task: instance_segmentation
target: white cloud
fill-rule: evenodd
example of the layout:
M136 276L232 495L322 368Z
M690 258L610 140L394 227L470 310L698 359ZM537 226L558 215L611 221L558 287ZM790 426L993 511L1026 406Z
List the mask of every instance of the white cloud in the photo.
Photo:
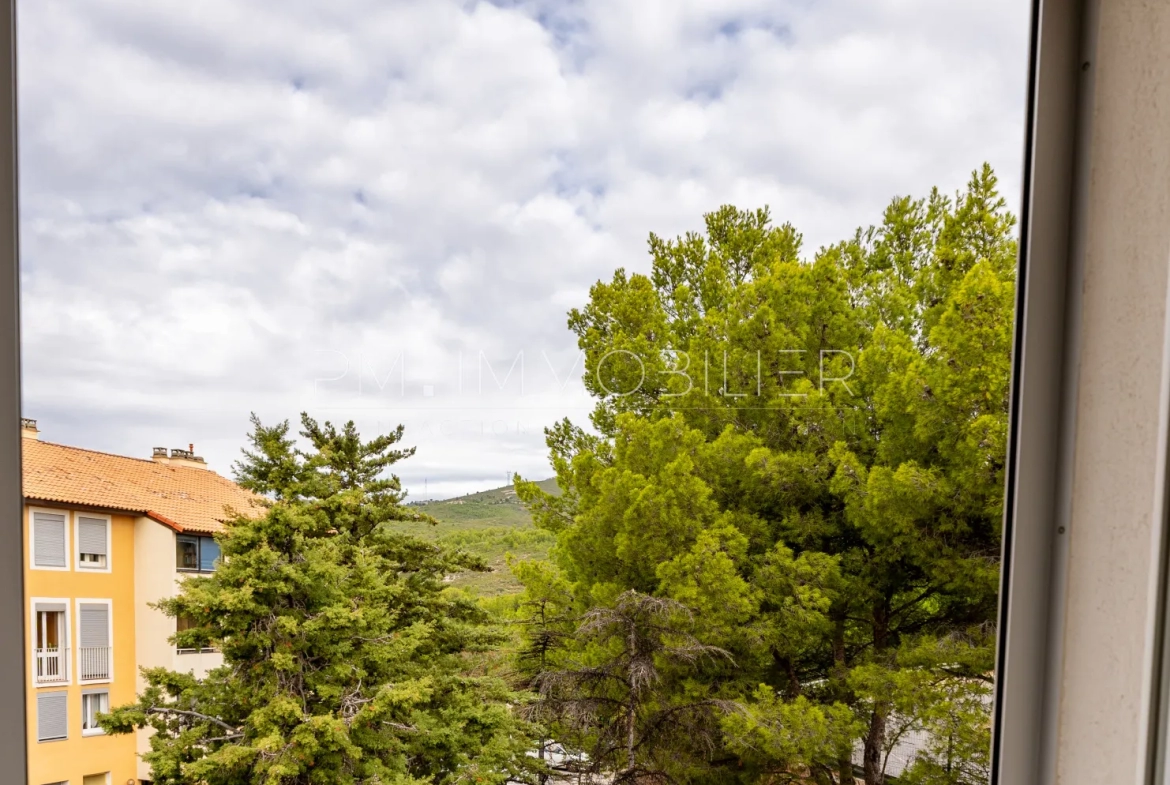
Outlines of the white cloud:
M565 415L582 419L590 406L578 387L563 389L541 352L564 374L575 352L564 314L615 268L646 269L646 233L669 236L701 226L701 214L729 201L745 208L769 204L776 219L794 222L812 250L874 220L892 195L958 188L984 159L996 166L1009 198L1019 191L1028 7L1026 2L675 0L563 0L504 2L411 1L146 3L139 0L22 0L20 12L25 378L25 413L40 419L47 439L142 456L154 445L195 445L222 472L236 459L251 409L272 420L301 410L374 428L405 422L418 455L400 467L410 489L444 493L495 485L507 469L541 477L548 472L539 428ZM527 385L471 395L480 351L500 375L523 350Z

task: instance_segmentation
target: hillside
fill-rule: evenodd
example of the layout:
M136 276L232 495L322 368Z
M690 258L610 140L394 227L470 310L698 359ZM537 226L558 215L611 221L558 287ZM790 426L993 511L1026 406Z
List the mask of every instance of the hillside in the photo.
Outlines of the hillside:
M467 551L484 559L493 571L486 573L465 573L454 576L451 582L483 596L492 596L518 591L520 587L508 569L506 561L509 554L518 559L545 559L555 539L550 533L535 528L529 514L518 500L511 485L446 500L420 503L415 505L439 521L439 526L410 523L397 524L399 529ZM538 483L546 492L559 493L555 480L551 478Z

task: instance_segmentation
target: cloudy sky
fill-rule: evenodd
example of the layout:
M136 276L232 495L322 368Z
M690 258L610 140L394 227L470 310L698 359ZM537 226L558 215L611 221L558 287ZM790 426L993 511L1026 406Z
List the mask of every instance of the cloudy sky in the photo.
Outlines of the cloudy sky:
M566 415L584 424L589 409L565 312L585 302L589 285L619 268L647 270L646 236L701 228L701 215L723 204L770 207L775 218L794 222L812 250L877 220L891 196L957 189L985 159L997 168L1009 199L1019 199L1029 9L1026 0L558 0L467 2L440 0L201 0L22 0L19 9L23 286L24 409L50 441L145 457L153 446L194 446L224 474L241 448L250 410L273 422L307 411L322 419L354 419L366 432L403 422L418 453L398 471L413 497L444 496L501 485L507 472L548 476L541 427Z

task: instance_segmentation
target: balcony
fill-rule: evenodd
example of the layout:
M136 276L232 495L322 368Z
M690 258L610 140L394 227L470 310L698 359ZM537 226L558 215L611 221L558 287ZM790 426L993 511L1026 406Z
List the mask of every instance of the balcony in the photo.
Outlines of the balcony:
M36 683L43 684L63 683L68 681L68 674L66 664L66 655L60 647L35 649L35 667Z
M83 682L94 681L107 681L111 679L110 657L111 647L80 647L78 651L79 671L79 681Z

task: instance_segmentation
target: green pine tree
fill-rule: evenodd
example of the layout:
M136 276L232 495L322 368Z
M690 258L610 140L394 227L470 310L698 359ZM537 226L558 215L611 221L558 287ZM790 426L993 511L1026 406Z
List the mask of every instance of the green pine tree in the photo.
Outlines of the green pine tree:
M403 507L399 481L385 470L414 451L397 448L403 429L363 442L351 421L340 429L301 415L307 450L297 449L286 422L267 428L253 415L252 448L236 466L238 482L270 500L262 517L237 516L218 538L224 558L213 575L186 578L176 596L159 604L167 615L189 621L173 642L183 648L213 647L223 653L223 665L202 678L163 669L145 670L147 687L135 704L116 708L99 720L108 733L125 733L146 726L154 730L146 758L159 785L341 785L348 783L391 785L468 782L499 783L528 771L529 728L516 719L512 706L521 700L498 680L464 675L464 657L499 641L478 606L443 590L443 577L457 570L483 568L477 561L394 531L387 523L420 517Z
M596 399L592 435L566 421L546 431L562 497L551 497L529 482L516 485L539 525L558 535L552 557L580 604L603 608L628 589L678 601L696 613L698 639L731 652L735 663L698 663L675 679L681 698L730 700L743 708L723 720L720 751L693 759L691 782L728 783L802 777L825 783L852 782L854 747L867 785L882 783L888 746L909 722L953 743L926 753L914 774L918 782L975 783L988 730L985 684L992 667L1005 456L1015 257L1014 222L986 164L955 197L897 198L879 224L804 258L799 234L789 225L774 226L767 211L744 212L728 206L706 216L706 231L668 240L650 235L651 274L618 273L593 287L588 304L568 317L586 358L584 382Z

